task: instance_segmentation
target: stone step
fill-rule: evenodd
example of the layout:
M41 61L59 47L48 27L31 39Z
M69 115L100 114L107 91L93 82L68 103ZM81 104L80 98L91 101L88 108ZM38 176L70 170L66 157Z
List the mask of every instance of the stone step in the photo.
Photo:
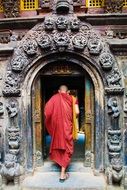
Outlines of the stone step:
M59 172L35 172L33 176L26 177L23 182L22 185L22 190L44 190L51 190L49 189L56 190L105 190L106 188L106 184L105 179L103 175L99 176L94 176L93 173L79 172L69 172L70 176L64 183L60 183L59 180Z

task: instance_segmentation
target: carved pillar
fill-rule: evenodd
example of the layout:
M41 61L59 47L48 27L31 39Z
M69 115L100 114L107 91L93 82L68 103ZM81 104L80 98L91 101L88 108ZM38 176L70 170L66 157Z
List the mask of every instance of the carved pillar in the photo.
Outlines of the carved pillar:
M2 0L3 7L4 11L4 16L7 18L15 17L19 17L20 9L20 1L18 0Z
M18 118L17 118L19 110L18 105L18 101L15 99L10 99L7 104L6 107L8 114L8 121L9 119L8 125L6 129L6 150L4 159L4 163L2 164L1 169L2 180L3 186L7 184L11 180L15 184L19 183L19 177L21 174L21 166L20 166L18 158L19 158L20 146L21 137L20 130L18 124Z
M108 152L108 164L109 162L106 172L107 176L107 180L110 185L111 185L114 183L122 183L124 178L124 172L122 154L122 132L120 126L120 106L119 108L120 103L118 97L113 97L115 96L108 98L107 108L108 106L109 122L109 127L107 132L108 134L107 140Z
M105 9L105 12L108 13L113 13L122 12L123 4L124 0L105 0L105 7L104 5Z

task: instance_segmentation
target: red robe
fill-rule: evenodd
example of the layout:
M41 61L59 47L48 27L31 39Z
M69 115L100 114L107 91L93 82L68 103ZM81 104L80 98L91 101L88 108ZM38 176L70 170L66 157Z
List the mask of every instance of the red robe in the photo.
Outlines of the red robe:
M48 131L51 136L50 153L50 159L54 161L60 165L61 166L66 168L69 165L73 151L73 146L72 127L72 118L73 120L72 113L72 97L66 93L57 93L56 95L52 96L50 100L46 103L45 110L45 117L46 127Z

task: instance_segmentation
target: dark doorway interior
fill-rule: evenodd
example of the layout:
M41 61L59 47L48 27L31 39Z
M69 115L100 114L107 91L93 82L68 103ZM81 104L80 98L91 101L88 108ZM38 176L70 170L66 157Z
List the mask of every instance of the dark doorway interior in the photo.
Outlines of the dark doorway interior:
M43 99L42 108L43 110L45 104L50 98L53 94L57 93L58 90L60 85L64 84L68 86L69 90L70 90L76 93L78 99L80 111L79 120L78 118L79 128L79 137L77 141L75 143L73 158L72 159L77 161L80 160L84 160L85 150L85 138L83 126L84 121L83 121L85 118L85 112L84 108L85 104L85 96L84 98L85 92L85 77L83 76L79 76L55 75L50 75L46 76L42 76L41 78L42 90L42 95ZM44 151L44 159L47 160L48 158L49 149L50 143L50 137L44 126L43 131L43 147L42 147Z

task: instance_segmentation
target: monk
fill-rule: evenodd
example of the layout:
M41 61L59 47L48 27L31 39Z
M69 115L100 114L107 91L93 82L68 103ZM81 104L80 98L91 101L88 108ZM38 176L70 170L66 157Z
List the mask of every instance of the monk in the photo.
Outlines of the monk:
M61 168L60 179L58 181L63 182L69 177L67 172L66 174L66 169L68 166L70 162L73 152L73 131L76 132L73 129L73 122L74 118L73 113L73 96L69 95L67 86L63 85L59 87L58 93L57 93L51 97L49 101L46 103L45 110L45 119L46 127L48 132L51 136L50 153L49 151L50 159L56 162ZM75 115L79 115L79 110L76 109L78 113L75 113ZM74 134L74 137L78 135Z

